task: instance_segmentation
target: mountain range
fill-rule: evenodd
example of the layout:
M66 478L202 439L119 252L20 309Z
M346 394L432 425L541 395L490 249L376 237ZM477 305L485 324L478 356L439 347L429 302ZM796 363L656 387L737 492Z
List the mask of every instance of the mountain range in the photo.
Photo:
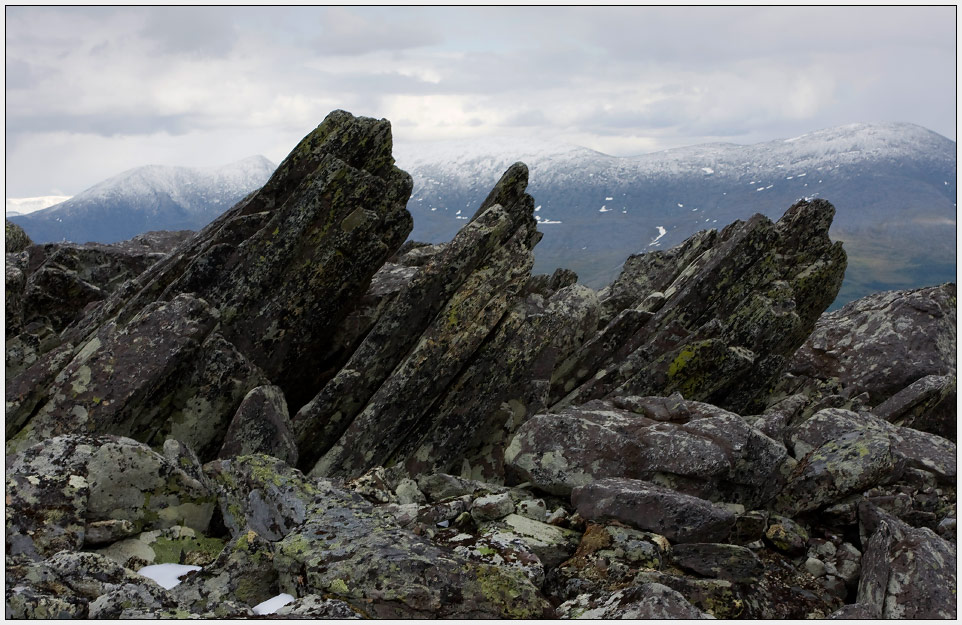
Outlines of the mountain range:
M956 142L909 123L858 123L752 145L706 144L629 157L614 157L581 147L554 142L494 138L400 145L393 150L399 166L414 177L414 192L407 206L415 220L411 239L433 243L447 241L466 223L493 184L514 161L524 161L530 169L530 191L538 204L536 215L544 237L536 249L535 272L549 273L559 266L574 269L582 283L598 289L616 277L628 255L672 247L701 229L717 228L759 212L775 219L800 198L824 198L837 209L831 235L845 244L850 264L836 306L878 290L910 288L956 280ZM114 242L148 230L198 229L267 180L275 166L264 157L253 157L217 169L149 166L129 170L51 208L12 218L37 242L60 240Z
M22 227L35 242L61 241L115 243L152 230L195 230L200 229L252 191L262 187L277 166L263 156L253 156L224 166L208 168L150 165L133 168L103 181L67 200L48 208L23 215L12 216L10 220Z

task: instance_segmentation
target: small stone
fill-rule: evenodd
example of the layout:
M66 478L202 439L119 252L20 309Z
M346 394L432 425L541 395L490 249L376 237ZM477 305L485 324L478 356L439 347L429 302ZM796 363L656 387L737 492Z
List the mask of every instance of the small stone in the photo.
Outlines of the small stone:
M395 490L398 500L401 505L410 504L420 504L424 503L428 500L418 487L417 483L413 480L409 478L402 478Z
M823 577L826 573L826 567L825 563L818 559L810 556L805 562L804 566L806 571L814 577Z
M122 539L127 538L137 533L135 526L130 521L125 519L119 520L111 519L113 520L97 521L86 525L84 537L84 546L109 544Z
M559 525L563 524L567 519L567 511L562 507L558 507L555 511L549 514L545 522L551 525Z
M535 500L529 499L519 502L515 507L515 512L520 515L544 523L547 516L547 509L544 501L540 499Z
M773 516L765 536L766 540L776 549L790 555L799 555L805 552L809 536L806 530L796 522L786 517Z
M509 494L504 493L485 496L475 499L471 506L470 511L472 517L478 522L500 519L514 512L514 504Z

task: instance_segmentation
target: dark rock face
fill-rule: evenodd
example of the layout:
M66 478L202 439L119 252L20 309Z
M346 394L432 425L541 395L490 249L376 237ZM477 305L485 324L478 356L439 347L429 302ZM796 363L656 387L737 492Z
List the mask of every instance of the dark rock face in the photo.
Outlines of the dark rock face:
M32 245L32 241L25 232L22 227L5 219L5 253L18 253Z
M630 257L616 282L596 294L568 270L532 277L532 250L540 239L525 164L512 165L452 241L433 245L408 242L410 178L393 165L389 123L336 111L300 143L268 182L199 233L151 233L117 245L44 245L7 255L6 614L16 618L251 618L281 592L295 599L276 614L285 618L685 618L954 617L956 498L954 285L875 296L819 318L839 288L846 254L826 236L835 209L822 200L797 203L775 224L762 216L696 235L677 248ZM154 563L199 566L167 590L134 572Z
M810 333L819 315L837 294L847 262L840 243L831 243L827 233L835 210L828 202L819 200L794 204L776 224L759 214L746 222L735 222L716 236L696 235L673 254L662 253L649 261L636 258L625 271L655 268L653 280L621 276L611 292L610 306L634 293L638 295L631 307L622 309L595 340L575 355L552 380L552 400L565 405L616 395L666 395L679 390L687 399L705 401L735 411L751 409L766 399L768 386L776 381L787 360ZM668 284L664 292L647 289Z

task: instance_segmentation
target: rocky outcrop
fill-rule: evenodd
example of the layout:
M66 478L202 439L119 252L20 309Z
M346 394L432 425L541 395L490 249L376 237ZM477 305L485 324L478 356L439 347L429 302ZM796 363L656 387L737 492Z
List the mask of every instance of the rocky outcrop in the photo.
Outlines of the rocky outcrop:
M581 404L591 399L621 395L667 395L678 390L689 400L705 401L737 412L760 406L790 357L811 332L819 315L837 295L847 262L840 243L832 243L827 234L835 209L822 199L793 205L776 224L758 214L746 222L735 222L716 235L696 235L673 254L655 252L660 257L647 261L637 258L625 270L656 268L654 280L620 277L608 300L612 306L630 293L639 294L632 305L614 316L610 323L554 374L551 395L556 407ZM647 290L665 284L664 291Z
M807 379L822 381L837 380L846 395L852 398L866 392L870 406L876 406L926 376L956 376L956 287L953 283L910 291L892 291L870 295L822 316L808 339L792 359L788 372L797 379L787 384L798 386ZM955 423L953 418L949 426L954 433Z
M954 617L956 518L954 286L876 296L820 318L840 284L846 256L827 236L834 209L822 200L798 202L775 224L762 216L696 235L677 248L632 256L615 282L596 294L568 270L532 277L533 249L540 239L525 165L511 166L451 242L408 243L410 178L393 165L389 123L337 111L304 139L265 184L195 236L152 234L113 246L35 245L7 257L7 334L6 611L14 618L250 618L274 611L278 618L683 618ZM176 576L157 584L146 576L174 568ZM906 360L880 363L881 353Z
M4 251L8 254L21 252L33 243L22 227L5 219L5 246Z

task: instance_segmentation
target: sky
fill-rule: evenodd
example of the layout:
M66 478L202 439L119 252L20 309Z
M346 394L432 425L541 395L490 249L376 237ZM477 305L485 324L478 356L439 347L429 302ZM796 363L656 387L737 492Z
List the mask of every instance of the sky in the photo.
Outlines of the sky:
M391 120L396 144L490 136L570 142L613 155L630 155L707 142L757 143L853 122L910 121L956 140L956 7L349 7L18 7L5 8L6 56L5 197L72 195L124 170L146 164L216 166L260 153L277 163L334 108Z

